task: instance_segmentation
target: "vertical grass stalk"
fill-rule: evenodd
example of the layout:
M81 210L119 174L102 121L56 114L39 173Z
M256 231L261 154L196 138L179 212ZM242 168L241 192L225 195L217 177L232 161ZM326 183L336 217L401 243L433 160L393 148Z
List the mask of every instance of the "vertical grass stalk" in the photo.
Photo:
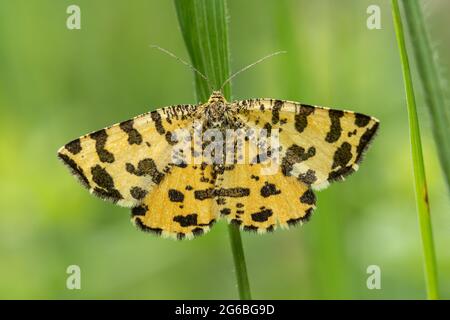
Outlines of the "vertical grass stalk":
M180 27L193 66L205 75L209 80L214 89L218 89L230 75L229 43L228 38L226 0L174 0ZM236 273L240 299L251 299L250 289L241 237L239 229L234 225L229 224L228 228ZM211 93L211 89L208 83L199 75L195 73L195 84L197 97L198 101L206 102ZM223 94L227 100L231 101L231 89L229 83L223 88Z
M450 191L450 143L447 142L450 135L450 108L446 103L442 83L439 76L438 69L426 30L422 13L419 2L415 0L402 1L404 10L404 14L412 44L411 48L415 58L421 85L422 85L426 103L429 109L433 125L432 126L433 133L442 169L447 183L448 191Z
M416 107L415 98L405 40L401 17L398 2L398 0L392 0L392 11L399 50L406 94L410 134L412 156L415 186L416 202L422 242L424 260L425 276L428 299L438 299L438 289L436 261L428 199L428 194L426 182L419 125Z

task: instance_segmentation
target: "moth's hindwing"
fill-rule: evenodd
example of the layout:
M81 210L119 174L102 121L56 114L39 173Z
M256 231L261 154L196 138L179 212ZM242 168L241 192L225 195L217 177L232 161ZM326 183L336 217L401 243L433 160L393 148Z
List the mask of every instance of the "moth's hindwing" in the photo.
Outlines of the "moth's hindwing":
M285 101L269 99L240 100L235 105L240 117L249 127L264 128L268 130L278 129L281 148L280 155L280 166L282 173L286 176L293 176L315 189L321 189L327 187L333 181L342 180L348 175L357 170L365 151L376 134L380 122L375 118L354 112L337 110Z
M234 192L222 192L225 196L217 198L214 204L215 210L230 223L238 225L242 230L263 233L267 231L272 231L279 226L286 228L292 225L305 222L309 219L315 207L316 198L309 186L291 176L284 176L280 170L274 174L268 175L262 174L265 164L236 164L229 170L225 170L218 180L218 190L234 190Z
M214 188L214 178L211 171L211 166L207 165L183 165L181 166L173 166L169 175L145 197L143 203L139 206L132 209L132 220L139 229L166 237L177 239L190 239L208 232L216 220L218 216L212 208L212 199L211 195Z
M191 105L179 105L159 109L86 135L67 144L58 150L58 156L70 169L83 185L95 195L123 206L132 207L140 204L153 187L161 183L168 171L171 158L172 132L177 129L188 127L193 120L198 107Z

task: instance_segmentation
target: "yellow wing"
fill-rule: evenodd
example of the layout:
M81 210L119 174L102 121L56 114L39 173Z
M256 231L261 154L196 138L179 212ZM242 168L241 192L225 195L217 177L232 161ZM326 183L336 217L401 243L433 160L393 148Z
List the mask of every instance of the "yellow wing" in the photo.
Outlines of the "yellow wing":
M195 118L197 111L197 106L191 105L179 105L159 109L86 135L67 144L58 150L58 156L86 188L93 194L101 198L112 201L122 206L131 207L139 205L152 188L161 183L170 169L171 155L171 147L176 141L173 136L173 130L189 127Z
M261 169L265 166L261 164L236 164L225 170L217 180L217 200L213 202L214 210L229 222L238 225L242 230L263 233L274 230L278 225L285 228L298 223L307 222L315 207L316 198L309 186L291 176L286 176L280 171L272 175L261 175Z
M348 175L357 170L364 152L369 145L378 129L379 121L375 118L358 113L313 106L287 101L268 99L253 99L234 102L235 106L242 121L252 128L265 128L268 132L278 128L281 148L280 155L280 164L282 173L286 176L293 176L315 189L321 189L327 187L332 181L341 180Z
M132 209L132 220L139 229L159 235L176 239L190 239L208 232L217 219L217 214L212 209L212 194L215 178L210 165L194 165L190 164L182 167L173 167L170 174L145 197L141 205Z

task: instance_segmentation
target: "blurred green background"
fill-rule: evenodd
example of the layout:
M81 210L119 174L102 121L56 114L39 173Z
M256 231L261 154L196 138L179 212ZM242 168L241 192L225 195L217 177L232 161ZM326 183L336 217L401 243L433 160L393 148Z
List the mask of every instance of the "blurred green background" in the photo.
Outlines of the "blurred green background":
M148 45L157 44L187 58L172 1L112 1L102 0L52 1L0 0L0 298L158 298L209 299L238 297L232 257L225 222L217 223L210 233L193 241L175 242L136 231L129 222L129 210L94 198L71 177L65 167L57 160L56 151L63 144L86 133L165 105L196 102L191 71ZM234 98L271 97L352 110L372 115L381 120L381 130L359 171L348 179L318 193L318 208L309 223L304 226L263 236L244 233L243 239L253 297L264 299L348 298L369 299L425 298L421 245L415 203L404 90L389 1L374 0L312 1L289 0L251 1L229 0L231 58L234 71L276 50L287 50L288 54L273 58L239 76L233 83ZM419 90L418 98L442 298L450 298L450 210L447 191L440 170L430 130L431 124ZM448 72L450 51L448 12L450 2L427 0L427 21L437 53L442 57L442 73ZM368 30L366 8L371 4L380 5L382 30ZM72 3L81 7L81 30L68 30L66 9ZM81 266L81 290L68 290L66 268L73 264ZM367 290L368 265L378 265L381 269L381 290Z

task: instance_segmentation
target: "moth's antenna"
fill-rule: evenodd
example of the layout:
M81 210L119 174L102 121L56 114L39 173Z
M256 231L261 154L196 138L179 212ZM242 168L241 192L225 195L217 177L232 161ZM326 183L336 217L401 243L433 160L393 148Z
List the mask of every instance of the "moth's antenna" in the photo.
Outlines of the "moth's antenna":
M278 51L263 57L262 58L247 66L236 72L229 77L222 85L220 89L220 91L222 91L225 85L233 79L234 77L250 68L263 61L269 58L279 54L286 53L286 51Z
M214 91L214 89L209 80L206 76L193 66L184 60L180 58L171 52L157 45L150 45L151 48L155 48L165 53L183 64L187 66L193 71L195 72L205 80L212 91Z

